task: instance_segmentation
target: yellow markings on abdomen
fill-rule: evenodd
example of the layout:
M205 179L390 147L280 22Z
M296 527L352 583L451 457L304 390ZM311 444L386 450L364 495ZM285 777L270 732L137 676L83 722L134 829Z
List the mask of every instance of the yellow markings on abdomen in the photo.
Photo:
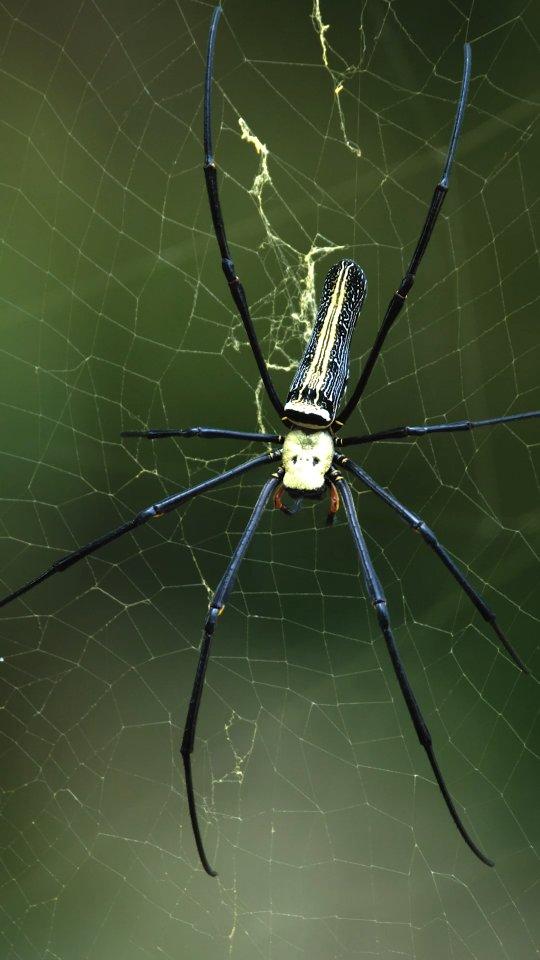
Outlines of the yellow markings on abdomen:
M312 361L304 376L304 387L315 389L319 395L327 373L333 349L336 343L337 329L347 288L347 276L354 264L344 260L340 265L341 269L336 280L335 288L322 323L322 327L318 338L316 350Z
M343 395L348 376L348 364L351 338L366 291L366 279L360 267L353 260L342 260L331 268L326 277L313 330L293 380L285 406L285 414L289 420L305 428L318 429L330 425L337 415L337 407Z

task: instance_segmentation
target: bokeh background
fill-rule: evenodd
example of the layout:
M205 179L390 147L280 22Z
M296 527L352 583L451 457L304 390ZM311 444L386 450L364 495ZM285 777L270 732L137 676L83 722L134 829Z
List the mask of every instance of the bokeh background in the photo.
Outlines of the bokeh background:
M538 420L479 432L358 448L358 458L374 476L428 521L492 607L532 672L524 678L499 650L492 634L433 554L373 496L358 489L358 510L391 607L395 632L454 797L474 838L497 862L492 871L474 859L452 825L410 723L363 589L345 518L328 530L324 505L309 505L292 520L268 509L218 631L200 718L194 773L206 846L220 877L211 881L199 866L189 821L178 750L207 603L253 506L263 475L254 473L131 535L1 611L2 810L0 883L0 954L4 960L198 958L528 960L538 947L538 631L539 625ZM221 273L201 175L202 82L211 4L186 0L56 0L5 0L1 7L0 341L2 590L11 590L72 549L128 518L141 507L248 458L256 448L222 441L120 441L120 430L200 424L252 430L279 426L257 383L256 369ZM460 83L463 40L472 41L474 78L449 197L410 301L388 341L350 430L499 415L540 408L538 332L538 5L520 0L424 3L226 0L216 56L215 134L228 232L275 381L284 397L307 334L324 273L343 254L359 260L369 277L369 294L353 343L353 378L410 256L444 157Z

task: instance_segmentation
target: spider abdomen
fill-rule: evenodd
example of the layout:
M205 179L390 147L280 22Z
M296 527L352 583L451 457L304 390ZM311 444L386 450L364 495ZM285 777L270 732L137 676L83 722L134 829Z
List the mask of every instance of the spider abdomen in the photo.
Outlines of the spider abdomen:
M326 276L313 330L293 380L284 409L286 417L292 422L309 429L320 429L330 426L337 414L337 409L345 390L349 372L349 356L351 339L367 288L367 281L361 268L352 260L344 259L333 266Z

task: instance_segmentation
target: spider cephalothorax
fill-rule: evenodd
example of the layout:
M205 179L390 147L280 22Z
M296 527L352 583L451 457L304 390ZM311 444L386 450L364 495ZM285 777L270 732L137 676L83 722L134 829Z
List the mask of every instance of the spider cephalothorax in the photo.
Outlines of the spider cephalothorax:
M334 453L334 443L332 435L327 431L318 431L310 432L300 429L293 429L286 435L282 450L282 462L284 470L283 485L292 496L312 498L318 498L323 494L326 484L326 475L332 464Z
M265 482L246 527L210 603L181 746L190 816L200 860L208 874L216 876L206 856L198 821L191 765L197 722L213 634L219 617L234 585L243 557L270 498L285 513L295 513L280 502L283 488L300 503L303 497L319 498L327 487L330 493L329 523L333 520L341 499L357 552L367 592L375 610L393 669L419 740L425 751L448 810L468 846L485 864L492 864L469 834L461 820L437 762L431 736L413 692L391 626L387 603L363 534L350 489L340 471L348 471L392 509L431 548L470 599L512 659L526 673L525 666L500 629L494 614L425 522L354 462L335 452L334 448L457 431L539 417L540 410L483 420L401 427L334 440L330 429L344 426L359 402L388 333L401 310L426 249L448 187L450 172L465 108L471 61L470 44L465 44L464 68L460 97L442 177L435 189L420 236L400 285L391 298L379 331L364 363L358 381L345 406L339 410L347 379L350 341L366 289L364 273L353 260L341 260L327 274L314 327L284 405L277 394L259 345L242 282L237 277L227 241L219 196L216 167L212 153L211 108L212 71L217 27L222 9L217 6L212 17L205 78L204 117L205 176L213 223L222 258L222 267L241 318L266 392L280 421L295 427L286 436L207 427L128 431L123 434L155 440L164 437L187 437L224 438L275 445L276 449L152 504L112 531L54 561L47 570L0 601L2 607L44 581L142 525L174 510L198 495L261 466L277 465L277 470Z

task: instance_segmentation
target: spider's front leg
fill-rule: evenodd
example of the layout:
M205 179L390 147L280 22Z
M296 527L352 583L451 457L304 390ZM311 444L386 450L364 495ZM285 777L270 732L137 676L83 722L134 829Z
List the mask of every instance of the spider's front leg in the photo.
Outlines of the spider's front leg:
M461 820L442 774L433 748L431 735L415 697L404 667L391 627L386 599L371 559L358 519L350 489L346 482L335 470L331 478L339 489L343 501L348 521L358 553L364 579L369 596L376 612L380 628L384 638L394 671L419 740L424 749L452 819L463 838L475 855L486 865L493 866L493 861L486 856L470 836Z
M132 532L139 527L178 508L189 500L222 484L230 479L234 479L257 467L274 462L281 457L279 451L271 454L264 454L236 467L234 467L191 488L171 495L146 507L125 523L54 561L49 568L37 577L27 582L0 600L0 608L7 605L54 575L63 572L75 564L128 533Z
M181 751L184 767L189 810L193 832L201 863L206 873L214 878L217 874L209 862L205 852L198 821L191 768L191 756L194 746L197 722L206 672L210 655L212 641L217 622L235 582L239 568L268 501L281 482L284 470L280 469L268 479L260 494L249 521L212 599L204 627L198 663L182 740Z
M477 592L439 541L435 534L422 518L404 506L390 493L373 480L359 465L345 457L337 455L334 460L354 475L396 512L408 525L412 529L419 533L425 542L434 552L467 595L482 617L491 627L501 643L517 666L527 675L527 668L497 623L496 615Z

